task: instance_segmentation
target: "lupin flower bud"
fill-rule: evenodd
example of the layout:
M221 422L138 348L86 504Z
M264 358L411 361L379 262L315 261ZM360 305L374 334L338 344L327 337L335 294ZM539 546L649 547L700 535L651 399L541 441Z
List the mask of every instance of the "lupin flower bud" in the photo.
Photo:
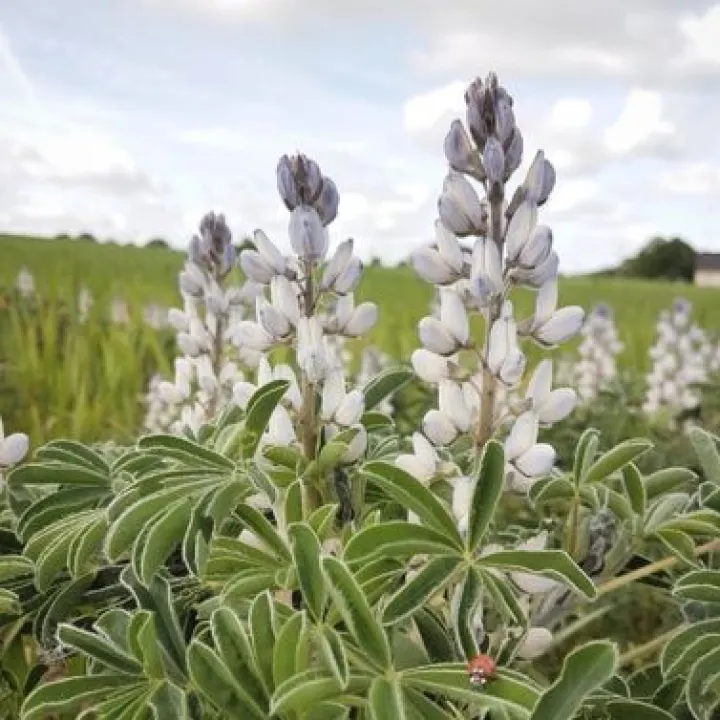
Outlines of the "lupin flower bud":
M507 181L518 168L522 162L524 146L524 140L521 131L516 127L514 131L509 144L505 152L505 162L504 181Z
M0 471L18 463L24 458L28 451L29 447L29 440L28 436L22 433L15 433L5 436L2 420L0 417Z
M289 229L290 238L293 250L303 259L308 262L315 263L322 261L327 253L329 242L328 236L317 211L310 206L302 205L294 209L291 214Z
M326 266L322 276L321 287L324 289L329 289L333 287L338 278L343 272L351 261L352 257L354 242L351 238L338 245L334 254Z
M458 120L454 120L445 139L444 148L446 157L450 166L454 171L468 175L481 182L487 178L480 155L473 146L470 138L462 123Z
M529 201L524 201L517 209L512 216L507 227L505 239L505 246L508 262L512 263L516 263L521 253L524 249L537 223L537 212L536 205Z
M312 383L316 383L323 379L329 368L329 357L321 325L317 317L301 317L297 329L297 342L296 355L298 365Z
M318 164L304 155L299 154L292 157L285 155L280 158L277 168L277 178L278 190L282 200L290 212L300 205L313 205L320 196L323 186L323 179Z
M333 222L337 216L339 205L339 194L335 184L329 177L322 177L322 189L319 198L314 204L324 227Z
M471 235L483 235L487 229L487 212L470 183L459 173L450 171L445 180L443 186L443 191L438 201L438 209L441 220L446 229L460 237Z
M526 194L526 199L540 207L546 202L554 187L556 179L556 174L554 168L550 162L546 160L543 151L538 151L528 171L524 185Z
M576 305L557 309L558 294L557 289L557 277L545 283L539 290L537 297L535 314L531 326L530 332L537 342L543 346L550 347L567 341L579 332L584 319L584 310Z
M505 165L505 154L501 143L496 137L492 136L488 138L483 151L483 163L487 176L488 181L492 184L500 184L504 181Z

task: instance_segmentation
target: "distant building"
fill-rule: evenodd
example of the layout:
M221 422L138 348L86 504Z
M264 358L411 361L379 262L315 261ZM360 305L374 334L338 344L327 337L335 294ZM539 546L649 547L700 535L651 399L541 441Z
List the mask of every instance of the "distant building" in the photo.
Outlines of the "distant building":
M720 253L697 253L695 264L695 283L699 286L709 286L720 287Z

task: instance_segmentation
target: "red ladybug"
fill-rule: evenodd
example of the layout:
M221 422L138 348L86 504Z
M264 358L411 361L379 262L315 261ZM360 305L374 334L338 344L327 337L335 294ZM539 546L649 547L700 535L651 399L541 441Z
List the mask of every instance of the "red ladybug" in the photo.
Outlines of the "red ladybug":
M497 668L495 661L489 655L479 654L468 662L467 669L471 684L482 685L486 684L488 680L492 679L495 675Z

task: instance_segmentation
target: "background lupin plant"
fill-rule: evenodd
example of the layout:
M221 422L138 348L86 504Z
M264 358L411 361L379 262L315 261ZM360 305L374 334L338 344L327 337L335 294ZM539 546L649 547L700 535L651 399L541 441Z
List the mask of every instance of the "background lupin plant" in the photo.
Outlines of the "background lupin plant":
M558 344L578 331L582 318L576 308L557 310L557 262L549 231L535 220L554 183L554 172L540 153L511 202L505 203L505 183L520 164L522 145L510 97L492 74L471 84L467 94L469 135L455 122L446 144L452 172L441 195L438 250L423 250L415 266L441 289L439 316L421 321L422 348L412 358L417 374L439 386L439 406L428 413L409 445L397 433L393 417L377 409L410 378L407 367L388 368L359 387L348 384L335 336L357 337L372 326L378 313L371 303L355 305L353 295L362 270L349 240L331 250L327 229L338 211L338 191L313 161L301 155L279 161L279 191L290 213L291 257L286 257L259 231L239 260L246 274L266 289L256 300L256 319L231 323L228 331L241 352L259 353L256 381L238 380L226 408L184 425L183 435L150 433L128 447L53 440L8 473L2 499L2 709L9 718L269 718L299 720L645 718L710 718L720 701L717 609L719 580L713 564L720 533L720 458L715 437L695 427L690 433L702 475L672 466L646 475L637 465L651 444L639 437L602 452L599 434L590 428L579 438L570 468L554 469L554 450L536 441L539 424L555 422L570 411L575 394L553 389L551 362L542 359L527 381L519 337L530 337L543 347ZM640 647L620 648L610 639L588 640L588 630L624 590L649 580L682 612L682 621ZM223 229L215 221L206 246L191 247L191 262L228 269ZM507 295L517 283L538 290L534 314L518 323ZM471 683L466 664L480 653L488 654L497 668L482 686ZM477 344L466 320L470 310L486 317L486 337ZM17 463L25 447L10 435L0 446L0 457ZM183 350L197 356L204 348L204 335L184 330ZM480 201L462 171L486 185L486 202ZM193 290L213 284L188 269ZM459 246L464 237L475 237L471 256ZM291 362L275 362L274 354L284 350ZM495 394L504 387L510 392L501 404Z
M192 237L185 266L179 276L179 285L183 301L183 309L173 308L168 312L168 320L177 333L177 344L183 355L174 360L175 376L173 381L162 380L158 374L151 379L147 399L148 410L145 422L146 430L180 433L187 426L195 432L205 423L214 420L231 403L234 385L244 379L242 367L258 365L258 353L245 349L233 353L230 339L235 328L260 290L254 283L225 287L235 265L235 252L230 231L223 215L208 213L200 222L199 233Z

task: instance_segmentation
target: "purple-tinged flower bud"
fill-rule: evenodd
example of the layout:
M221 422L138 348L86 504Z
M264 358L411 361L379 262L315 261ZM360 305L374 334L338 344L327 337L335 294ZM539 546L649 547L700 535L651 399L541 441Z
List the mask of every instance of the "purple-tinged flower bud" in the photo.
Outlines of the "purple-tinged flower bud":
M501 142L496 137L492 136L488 138L483 151L483 163L488 181L492 184L502 183L504 178L505 166L505 156Z
M329 177L322 177L322 189L320 195L313 204L319 215L323 225L325 227L335 220L337 216L339 204L339 194L335 184Z
M292 247L296 254L308 262L315 263L322 261L327 253L329 242L328 235L316 210L308 205L301 205L294 209L291 214L289 229L290 238Z
M362 261L357 257L352 257L335 281L334 286L335 291L340 294L346 294L353 291L357 286L361 278L363 266Z
M373 302L365 302L356 307L343 327L343 334L349 337L358 337L366 333L376 324L378 317L378 308Z
M524 184L527 199L535 203L539 206L545 203L553 189L555 184L556 176L554 168L550 162L545 159L544 153L541 149L537 153L528 171Z
M470 235L484 235L487 229L487 211L471 184L462 174L452 171L447 175L443 184L443 191L438 201L438 209L442 223L448 230L457 236L462 237Z
M505 162L504 179L506 182L519 167L522 161L524 146L524 140L519 128L516 127L514 131L505 153Z
M291 157L285 156L280 158L277 169L277 183L280 196L287 208L291 212L300 205L313 205L318 199L322 191L323 179L318 164L304 155L299 154Z
M451 420L440 410L435 409L429 411L425 416L423 420L423 432L433 445L438 446L450 445L457 436L458 432Z
M339 276L344 270L352 258L354 243L353 239L348 239L339 245L324 270L321 282L321 287L326 290L331 288Z
M250 249L244 249L240 255L240 264L243 271L250 280L263 284L267 284L276 275L276 271L258 251Z
M534 229L537 222L537 208L534 203L525 200L517 209L509 221L506 232L505 241L505 249L508 262L515 263L523 249L529 240L530 234Z
M455 171L469 175L480 182L484 181L486 176L482 161L478 152L472 145L471 139L460 120L453 120L444 142L444 151L450 167Z
M531 233L527 242L521 251L518 260L520 266L529 269L533 269L541 265L548 257L552 248L553 236L552 231L547 225L537 225Z

